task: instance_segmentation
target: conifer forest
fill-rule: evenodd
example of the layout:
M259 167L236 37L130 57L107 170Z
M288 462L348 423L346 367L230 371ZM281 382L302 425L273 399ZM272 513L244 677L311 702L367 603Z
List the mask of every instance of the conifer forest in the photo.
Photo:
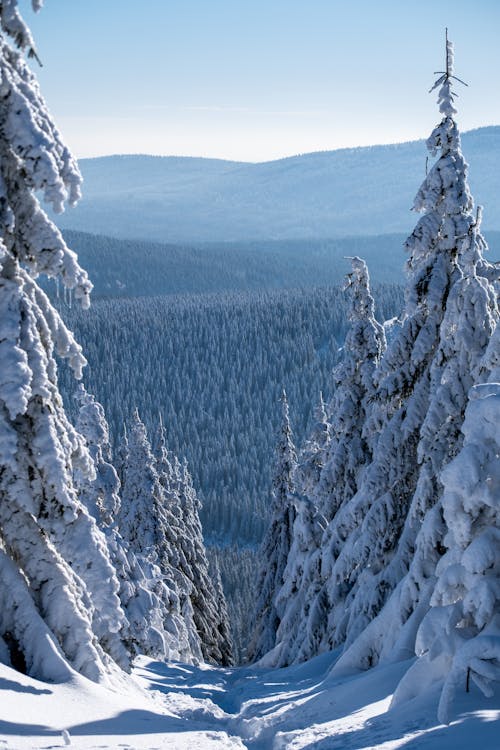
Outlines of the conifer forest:
M0 0L0 707L0 746L14 750L71 746L79 748L317 750L500 748L500 305L499 126L459 133L460 103L470 95L460 59L446 30L443 69L428 80L436 105L426 141L324 152L259 163L188 157L110 156L75 160L43 96L42 54L27 21L49 12L41 1Z

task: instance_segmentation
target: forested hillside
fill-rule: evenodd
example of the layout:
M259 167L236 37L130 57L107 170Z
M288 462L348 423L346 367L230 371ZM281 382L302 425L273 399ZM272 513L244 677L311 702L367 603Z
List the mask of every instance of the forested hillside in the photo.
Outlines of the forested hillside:
M187 458L196 484L204 499L203 522L206 536L251 542L260 540L268 509L273 440L279 423L279 396L284 386L289 396L292 423L298 439L304 435L310 420L310 409L322 389L326 396L331 392L331 374L346 327L344 295L338 287L305 290L129 299L99 300L87 311L66 308L65 314L83 346L89 363L85 373L85 385L104 404L115 446L135 406L150 429L155 429L161 413L166 429L169 445L178 456ZM381 318L393 316L402 306L400 287L384 286L379 289ZM72 381L65 381L67 394Z
M176 243L260 239L320 238L407 232L412 224L410 210L415 186L426 176L426 151L424 141L313 153L257 164L175 157L115 156L80 160L85 186L84 196L78 207L57 218L58 226L126 238L138 238ZM467 132L463 137L464 150L471 165L470 182L478 203L489 205L485 229L500 229L500 202L498 187L500 143L500 127L488 127Z
M179 245L152 242L144 240L125 240L68 230L63 234L85 264L94 285L92 298L121 296L126 297L174 294L290 288L341 283L346 256L360 255L373 265L373 281L400 283L404 282L404 269L403 234L316 240L297 240Z

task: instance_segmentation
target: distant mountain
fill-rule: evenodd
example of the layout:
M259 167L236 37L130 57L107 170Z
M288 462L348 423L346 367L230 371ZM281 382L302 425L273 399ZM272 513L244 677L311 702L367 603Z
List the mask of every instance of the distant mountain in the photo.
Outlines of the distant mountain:
M425 174L427 151L423 140L401 144L358 148L307 154L264 163L255 164L186 157L114 156L79 161L85 181L81 205L56 218L61 227L125 238L137 238L174 243L339 237L407 232L416 222L410 210L417 189ZM462 137L464 155L470 165L470 184L476 201L485 206L484 226L489 229L500 229L500 125L467 132Z

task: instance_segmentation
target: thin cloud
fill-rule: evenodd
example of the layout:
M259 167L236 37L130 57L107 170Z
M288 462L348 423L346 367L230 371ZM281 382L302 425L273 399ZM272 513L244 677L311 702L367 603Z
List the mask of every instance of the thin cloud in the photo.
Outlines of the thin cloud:
M265 116L304 117L313 117L323 114L327 111L323 109L309 110L271 110L247 107L224 106L218 105L191 105L179 107L169 105L153 104L142 107L142 109L149 110L162 110L192 112L196 112L238 114L245 114Z

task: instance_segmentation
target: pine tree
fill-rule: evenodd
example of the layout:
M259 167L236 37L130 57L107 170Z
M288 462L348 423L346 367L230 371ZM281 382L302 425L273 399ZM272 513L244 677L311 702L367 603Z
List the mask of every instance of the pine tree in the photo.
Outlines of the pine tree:
M166 498L156 468L156 464L145 428L136 409L128 435L127 450L121 450L125 460L122 470L123 482L121 507L118 524L120 533L138 560L141 568L148 579L151 591L162 606L154 625L163 635L166 646L165 657L187 661L201 658L200 643L193 620L193 613L187 602L179 595L178 578L175 567L175 553L168 539L169 515L165 512Z
M375 304L370 290L368 269L364 261L356 257L351 259L352 272L348 274L344 287L349 293L348 319L350 324L343 347L343 359L334 372L336 386L332 402L329 408L331 424L331 440L324 457L324 465L315 493L318 505L329 522L336 516L340 508L346 505L356 493L361 472L371 458L371 448L372 436L366 433L367 414L371 403L375 397L374 374L386 347L384 330L374 317Z
M258 593L256 608L255 627L247 656L249 661L255 661L274 649L276 636L280 621L280 615L276 608L276 597L284 582L284 574L292 541L293 527L296 516L295 505L291 496L294 490L294 486L297 458L290 425L288 404L285 389L281 396L282 409L282 421L279 439L277 443L275 469L273 481L273 501L271 521L260 551L261 566L258 577L256 589Z
M433 88L440 86L438 100L443 118L427 142L431 153L442 152L417 194L416 208L425 213L407 243L412 252L411 265L419 283L410 283L408 320L414 323L424 308L427 316L413 343L405 372L417 375L410 395L385 427L377 448L377 464L369 469L370 479L384 462L379 449L388 447L386 438L396 434L391 428L397 418L402 428L400 441L412 435L411 453L406 452L404 464L400 461L384 475L394 478L394 483L385 485L386 493L373 502L361 527L368 537L359 536L355 543L367 550L383 532L381 520L392 533L380 536L379 546L361 556L369 565L358 578L349 596L348 643L352 641L366 623L374 619L393 591L386 609L339 663L339 668L348 665L366 666L381 658L405 658L414 646L416 628L428 608L437 563L445 550L443 543L445 528L440 500L443 490L441 472L462 447L461 431L469 390L478 376L482 357L498 318L498 310L495 291L488 280L480 274L486 266L482 253L486 245L480 233L480 211L475 214L467 182L467 167L460 149L460 139L455 120L454 94L452 90L453 52L451 42L446 43L446 71ZM394 486L401 487L399 496L394 494ZM408 462L411 457L414 463L413 469Z
M166 529L169 544L172 551L172 562L181 595L181 607L184 612L188 607L197 631L204 660L215 664L230 665L234 662L232 645L227 618L227 606L221 604L220 597L222 590L218 593L209 572L209 565L204 544L199 512L201 505L195 490L186 463L182 466L176 458L167 450L164 427L160 421L155 454L159 478L165 494L165 510L168 515L168 525Z
M367 411L375 393L373 375L385 348L384 330L374 317L374 301L370 291L368 270L363 260L356 257L351 259L352 271L347 277L345 287L349 294L350 302L348 316L350 323L343 349L343 360L335 370L336 389L330 406L331 424L328 432L330 440L323 440L323 447L318 449L317 465L322 467L316 486L311 488L311 499L303 498L299 502L300 509L294 528L294 538L284 578L285 582L279 598L286 610L277 638L281 642L279 661L280 665L314 656L328 635L328 614L336 605L335 597L337 592L329 587L332 564L341 549L342 538L346 533L346 513L342 524L337 522L337 515L341 507L344 511L357 490L360 475L371 457L370 441L364 433ZM324 530L323 537L319 536L319 528ZM328 519L331 525L325 529ZM311 546L307 551L307 539Z
M292 541L283 578L284 582L275 599L276 611L281 614L276 636L276 646L269 661L275 666L279 667L306 660L316 653L318 642L317 633L322 627L324 613L319 606L321 586L321 577L320 572L322 543L326 525L326 521L310 498L294 494L290 497L294 503L296 516L293 527Z
M111 462L111 450L108 426L102 405L90 394L86 390L82 382L80 383L75 395L79 408L75 425L79 433L84 437L88 451L94 467L95 477L90 478L77 469L76 474L79 496L91 514L98 521L100 528L109 528L115 519L121 504L119 495L120 489L120 483L115 470Z
M76 395L80 407L76 422L79 432L85 439L94 466L95 478L89 477L76 470L75 481L79 496L105 535L112 565L119 583L118 595L126 618L126 625L122 627L121 634L130 656L143 654L156 658L165 658L166 648L161 622L162 605L159 599L151 590L146 577L133 551L128 547L119 533L116 520L121 506L120 492L121 486L115 469L111 462L111 450L109 440L109 430L103 408L81 383Z
M57 680L68 676L68 662L78 671L95 680L105 676L112 664L103 649L126 665L119 633L122 615L112 581L106 611L99 614L91 598L89 579L79 576L84 569L107 571L112 579L107 553L96 527L77 496L72 476L76 468L91 476L92 466L83 440L67 419L58 388L55 354L68 361L77 378L86 362L77 343L34 278L40 273L59 280L84 306L88 306L91 284L59 232L41 208L35 193L40 193L56 212L62 211L66 201L73 206L79 198L81 178L76 165L50 117L34 77L24 60L24 53L36 57L33 40L18 11L16 0L3 4L0 16L0 75L2 91L0 118L0 341L2 352L0 359L0 574L1 586L0 634L15 664L40 679Z

